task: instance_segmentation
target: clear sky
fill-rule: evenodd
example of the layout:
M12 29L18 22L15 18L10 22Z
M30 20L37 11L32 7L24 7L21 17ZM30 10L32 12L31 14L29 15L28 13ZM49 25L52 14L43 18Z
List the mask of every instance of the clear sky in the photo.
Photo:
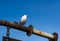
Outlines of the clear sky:
M25 15L28 15L28 18L26 23L25 26L29 26L31 23L34 27L34 29L41 30L41 31L46 32L52 34L53 32L57 32L59 36L59 38L58 36L58 41L60 41L60 35L59 35L60 33L60 1L58 0L0 0L0 20L6 20L12 22L16 21L16 22L20 23L20 19L23 15L27 14ZM25 32L14 29L11 29L10 32L10 37L13 38L24 41L48 41L48 39L35 35L32 34L30 37L27 36ZM0 26L0 41L2 41L2 37L5 36L6 36L6 27L4 26Z

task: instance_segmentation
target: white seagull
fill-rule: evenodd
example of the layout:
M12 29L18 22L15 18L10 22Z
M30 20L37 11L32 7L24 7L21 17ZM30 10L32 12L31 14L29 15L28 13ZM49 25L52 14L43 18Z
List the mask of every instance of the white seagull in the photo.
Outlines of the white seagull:
M23 25L25 24L27 19L27 15L23 15L21 18L20 24Z

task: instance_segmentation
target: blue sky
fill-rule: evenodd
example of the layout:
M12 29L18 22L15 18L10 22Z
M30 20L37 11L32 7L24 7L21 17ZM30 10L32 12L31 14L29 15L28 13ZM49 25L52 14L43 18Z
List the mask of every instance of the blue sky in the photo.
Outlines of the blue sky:
M28 15L28 17L27 21L25 25L28 26L31 24L34 26L34 29L40 30L44 32L46 32L52 34L53 32L57 32L59 36L59 37L58 36L58 41L60 41L60 38L59 40L60 36L59 33L60 35L60 30L59 32L60 28L60 1L58 0L0 0L0 20L6 20L12 22L16 21L17 22L19 23L20 22L20 18L24 15L26 15L24 14ZM10 32L10 37L13 38L24 41L48 41L48 39L38 36L32 34L30 37L27 36L25 32L14 29L11 29ZM6 27L4 26L0 26L0 41L2 41L2 37L5 36L6 36ZM3 32L3 33L2 34L2 32Z

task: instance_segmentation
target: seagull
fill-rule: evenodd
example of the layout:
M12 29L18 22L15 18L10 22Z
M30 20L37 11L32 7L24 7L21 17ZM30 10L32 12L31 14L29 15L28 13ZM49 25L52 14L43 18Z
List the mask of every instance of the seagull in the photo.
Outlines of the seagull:
M25 24L27 19L27 15L23 15L21 18L20 24L23 25Z

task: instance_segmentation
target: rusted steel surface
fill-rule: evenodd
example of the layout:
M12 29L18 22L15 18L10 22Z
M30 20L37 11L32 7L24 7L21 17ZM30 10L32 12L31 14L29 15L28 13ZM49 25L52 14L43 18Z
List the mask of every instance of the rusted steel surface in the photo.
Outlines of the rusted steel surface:
M48 34L48 33L37 30L34 29L33 32L34 34L44 37L54 39L54 35Z
M7 26L7 27L14 28L14 29L20 30L25 32L27 32L27 35L29 35L30 36L31 34L35 34L35 35L41 36L49 39L53 39L54 41L56 40L57 41L57 35L52 35L47 33L45 33L38 30L33 29L33 26L30 25L28 28L27 27L19 24L17 22L9 22L4 20L0 20L0 25ZM56 33L55 33L56 34ZM55 39L55 40L54 39Z
M19 25L13 22L9 22L4 20L0 20L0 25L6 26L12 28L20 30L27 32L27 28L25 26Z
M3 37L3 41L20 41L22 40L12 39L14 38Z

